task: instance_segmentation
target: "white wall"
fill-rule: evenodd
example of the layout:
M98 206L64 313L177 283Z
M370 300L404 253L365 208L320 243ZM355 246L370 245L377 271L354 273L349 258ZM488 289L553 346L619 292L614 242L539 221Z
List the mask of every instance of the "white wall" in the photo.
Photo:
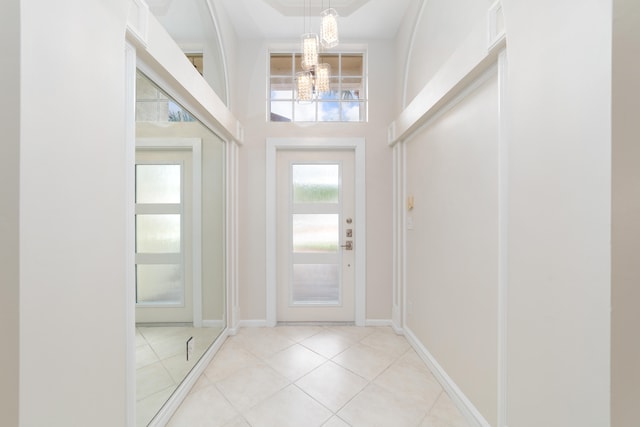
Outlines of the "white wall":
M508 91L509 196L508 371L508 422L510 426L570 425L605 426L609 424L610 352L611 95L611 3L599 0L575 1L544 0L534 3L512 0L504 0L509 62Z
M478 121L489 125L499 90L472 109L470 98L414 135L407 145L407 191L416 195L414 229L407 231L407 328L432 355L490 425L513 426L609 426L611 259L611 2L597 1L545 0L533 3L520 0L502 0L507 37L506 103L499 107L508 157L501 172L492 151L477 155L472 144L460 150L461 134L478 129L478 140L483 140ZM464 0L450 1L429 0L424 11L435 15L421 18L416 32L422 43L414 45L409 64L423 64L409 73L407 99L422 88L420 99L431 99L428 94L439 92L443 69L454 74L464 62L459 53L478 51L469 36L476 37L478 26L488 23L485 15ZM507 194L498 202L505 206L506 222L496 224L492 214L496 173L504 173ZM494 268L506 268L506 305L498 306ZM499 355L492 324L501 326L499 315L506 309L506 349ZM496 242L507 236L505 258L494 259ZM494 376L497 366L498 386L506 385L505 397L496 399ZM399 121L412 117L419 106L409 104ZM480 195L479 210L471 212L473 195ZM467 173L476 178L461 186L460 179ZM466 298L477 300L477 305L465 306ZM631 305L621 304L622 313L628 313ZM506 356L506 365L499 365L500 355ZM474 238L464 242L461 233ZM468 348L484 346L479 353ZM429 269L423 256L434 263ZM460 328L469 317L468 329ZM630 226L628 217L619 224ZM438 30L440 20L448 25ZM430 22L435 28L420 28ZM629 154L631 145L622 143ZM435 111L441 106L433 99ZM483 367L490 373L482 377Z
M19 382L19 222L20 105L20 17L18 0L4 2L0 22L0 50L2 57L0 64L0 91L3 95L0 105L0 126L3 135L0 144L0 237L0 321L0 335L3 341L0 356L0 425L13 426L18 425L19 402L18 398Z
M439 0L423 0L424 5L414 30L412 50L407 62L409 71L407 75L405 84L406 90L405 97L407 105L431 79L459 46L476 25L485 25L486 12L491 2L479 0L457 0L453 1ZM405 26L411 27L415 16L409 16Z
M126 418L125 325L125 162L124 38L128 4L125 0L63 0L55 2L21 2L21 34L20 239L20 426L123 426ZM9 84L18 85L15 77Z
M221 40L220 40L225 62L227 83L229 90L229 107L235 106L235 93L236 75L236 61L237 43L235 31L230 20L226 14L224 8L221 4L221 0L208 0L213 9Z
M395 84L394 111L399 111L406 106L404 100L406 82L405 77L412 70L406 68L411 58L409 53L414 43L420 44L422 40L414 40L414 31L421 15L421 10L424 0L411 0L408 4L407 10L394 40L395 48L395 63L396 75Z
M638 403L640 399L640 370L637 365L640 358L640 337L637 332L640 321L640 311L637 306L640 301L640 264L637 259L640 252L640 146L637 139L640 134L640 83L638 79L640 72L640 2L628 0L615 0L613 12L613 124L612 242L612 427L632 427L638 424Z
M392 42L375 42L368 45L370 104L368 123L333 124L329 123L310 124L270 123L266 122L268 44L260 40L243 40L238 43L237 82L245 82L234 86L234 111L245 128L245 142L240 151L240 216L239 221L240 235L239 276L240 284L241 318L247 320L264 320L266 316L265 248L266 226L263 213L266 205L265 196L265 146L267 137L366 137L367 199L367 284L366 319L391 319L392 269L391 263L392 243L391 229L392 217L392 161L391 150L387 145L387 125L393 117L393 104L386 101L394 99L393 84L395 78L394 65L389 59L394 57Z
M485 82L451 110L414 135L406 145L406 193L414 198L414 208L406 213L412 226L407 232L406 251L407 275L407 309L406 326L422 343L490 423L497 425L497 384L498 242L498 189L498 132L499 128L497 72L494 68Z

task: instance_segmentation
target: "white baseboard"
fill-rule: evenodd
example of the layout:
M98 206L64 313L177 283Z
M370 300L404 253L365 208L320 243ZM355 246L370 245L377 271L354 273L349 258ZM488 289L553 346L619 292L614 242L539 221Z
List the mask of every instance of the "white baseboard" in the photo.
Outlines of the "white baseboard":
M212 328L222 328L226 325L224 320L219 320L215 319L213 320L202 320L202 325L203 327Z
M395 325L391 319L367 319L365 322L365 326L370 327L392 327L395 332L400 335L403 335L403 330ZM270 326L266 320L260 319L248 319L246 320L240 320L238 324L238 328L243 327L268 327ZM237 330L229 330L231 331L230 335L234 335ZM203 321L203 325L208 325L207 321ZM327 325L331 324L330 321ZM320 322L321 325L324 322ZM305 322L300 323L304 324Z
M394 322L392 321L391 327L397 335L405 335L404 329L400 326L399 326Z
M388 319L366 319L365 322L365 326L370 327L391 327L394 325L393 324L392 320Z
M229 334L226 328L218 337L192 369L152 420L148 426L151 427L163 427L168 423L175 412L179 407L200 377L223 344Z
M365 321L365 326L372 327L392 327L396 333L401 333L402 329L398 329L393 323L391 319L369 319ZM266 320L260 319L255 319L251 320L239 320L239 327L267 327L269 326ZM205 324L208 321L203 321L203 324ZM326 324L329 325L333 323L329 322ZM320 322L321 325L324 322ZM304 324L305 322L300 323Z
M449 376L431 353L426 348L409 328L405 327L404 334L407 339L414 349L423 360L440 383L451 399L470 424L475 427L492 427L480 413L462 391Z
M240 320L238 324L238 328L245 327L265 327L269 326L267 323L266 319L254 319L252 320Z
M395 323L392 319L369 319L365 321L365 326L382 327L391 327L397 335L404 335L404 330Z

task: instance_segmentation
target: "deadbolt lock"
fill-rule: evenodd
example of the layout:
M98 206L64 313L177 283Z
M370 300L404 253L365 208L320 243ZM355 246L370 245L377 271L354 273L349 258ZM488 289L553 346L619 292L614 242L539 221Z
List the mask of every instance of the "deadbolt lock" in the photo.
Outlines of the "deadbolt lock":
M351 229L346 229L346 237L352 237L353 235L353 230Z

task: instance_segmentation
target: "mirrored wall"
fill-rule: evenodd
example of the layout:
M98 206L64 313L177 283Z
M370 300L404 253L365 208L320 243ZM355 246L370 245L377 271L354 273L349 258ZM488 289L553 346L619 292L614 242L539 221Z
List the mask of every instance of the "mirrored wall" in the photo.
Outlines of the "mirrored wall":
M136 330L136 409L138 426L147 426L225 327L225 198L225 143L142 73L138 72L136 82L135 242Z

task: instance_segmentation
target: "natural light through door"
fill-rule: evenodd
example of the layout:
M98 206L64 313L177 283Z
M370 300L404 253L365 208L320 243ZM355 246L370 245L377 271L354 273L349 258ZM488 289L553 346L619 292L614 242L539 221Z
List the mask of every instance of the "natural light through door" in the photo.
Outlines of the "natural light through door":
M136 153L136 195L136 319L137 323L174 322L189 322L193 320L191 275L189 266L191 261L190 238L191 222L189 218L191 210L191 152L184 150L139 149Z
M278 283L278 321L354 321L354 291L353 214L354 205L353 180L353 162L354 156L352 151L283 151L278 154ZM348 250L346 241L351 242Z

